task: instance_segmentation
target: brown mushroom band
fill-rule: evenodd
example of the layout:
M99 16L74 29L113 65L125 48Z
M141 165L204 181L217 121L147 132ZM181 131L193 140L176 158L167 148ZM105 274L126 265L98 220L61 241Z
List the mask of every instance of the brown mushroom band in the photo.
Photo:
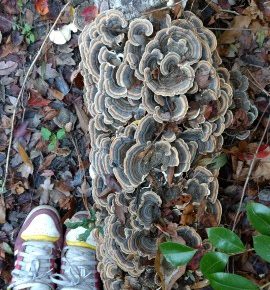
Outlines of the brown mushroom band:
M170 234L169 225L177 225L173 239L194 247L201 245L202 241L196 230L201 226L197 216L212 215L218 226L221 216L221 207L217 198L218 194L217 170L210 170L201 166L199 162L203 156L211 157L217 155L223 144L222 132L232 124L233 114L229 108L243 108L248 111L251 124L257 113L250 103L247 96L247 79L235 72L231 82L229 72L220 66L221 60L216 49L217 44L215 35L191 12L183 12L182 18L172 21L168 14L160 14L158 21L151 15L127 21L121 11L109 10L98 15L94 21L83 29L79 39L79 43L82 60L81 67L85 82L85 96L91 118L89 127L91 142L90 169L93 185L93 196L97 212L97 222L104 232L100 237L97 250L98 266L105 289L158 289L160 285L154 266L154 261L157 251L157 243ZM178 277L170 266L163 261L163 270L168 276ZM243 139L249 132L235 132L235 128L229 128L229 133ZM233 102L234 92L237 96L237 102ZM136 282L141 288L135 288ZM238 88L233 90L231 84Z

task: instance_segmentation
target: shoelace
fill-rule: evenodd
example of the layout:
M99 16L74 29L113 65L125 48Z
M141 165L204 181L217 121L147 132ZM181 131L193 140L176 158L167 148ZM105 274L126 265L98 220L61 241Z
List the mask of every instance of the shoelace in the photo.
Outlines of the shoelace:
M73 289L87 290L91 289L95 289L96 280L95 276L96 272L96 264L95 251L85 248L78 247L74 246L68 246L63 249L62 263L61 270L62 274L53 274L51 277L51 281L59 286L57 289L62 289L66 287L74 287Z
M27 241L29 242L24 242L22 246L25 247L24 251L19 253L17 260L18 265L22 268L18 269L14 269L12 272L13 282L8 289L12 289L15 287L30 283L42 283L48 286L51 282L50 277L52 271L50 259L54 257L52 253L54 247L53 243L49 242L33 241ZM20 262L19 257L23 258Z

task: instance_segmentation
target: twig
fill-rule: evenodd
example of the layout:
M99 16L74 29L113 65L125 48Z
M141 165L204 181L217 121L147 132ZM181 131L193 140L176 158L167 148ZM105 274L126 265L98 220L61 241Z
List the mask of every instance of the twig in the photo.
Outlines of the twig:
M88 204L87 198L84 191L84 188L83 188L86 183L85 168L80 155L77 144L72 135L70 136L71 140L74 146L76 153L79 165L80 166L78 167L83 169L83 175L84 179L83 183L81 187L82 191L82 197L83 203L86 209L89 213L90 215L90 210Z
M263 289L269 286L270 286L270 282L267 283L260 287L260 289Z
M210 27L206 27L210 30L214 30L227 31L240 31L238 32L245 31L253 31L252 29L246 28L226 28ZM270 28L266 27L262 27L261 26L260 31L263 30L269 31L267 30Z
M270 123L270 119L269 117L265 128L265 129L258 145L250 166L247 177L245 181L241 196L240 202L238 207L236 215L234 221L232 229L232 231L234 231L236 226L238 217L240 213L245 193L249 180L251 176L252 171L254 167L255 162L257 159L257 155L259 151L259 149L262 144L264 138L268 130Z
M8 173L10 156L11 152L15 122L17 108L22 97L27 81L34 66L36 62L41 54L44 47L48 39L50 34L58 22L65 9L69 6L70 2L67 2L60 12L49 32L45 37L41 46L37 53L28 70L26 74L21 88L19 93L15 104L11 122L11 131L10 135L8 148L6 161L4 178L3 181L1 188L0 196L4 201L4 196L3 194L7 179Z

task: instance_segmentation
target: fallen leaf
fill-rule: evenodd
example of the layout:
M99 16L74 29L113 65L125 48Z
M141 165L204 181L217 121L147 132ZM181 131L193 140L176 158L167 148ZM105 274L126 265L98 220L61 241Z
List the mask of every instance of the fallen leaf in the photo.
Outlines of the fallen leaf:
M54 78L58 76L59 75L57 71L53 68L52 69L52 64L50 63L45 65L45 69L44 66L40 66L37 70L38 74L45 80L52 78Z
M86 135L88 132L89 119L88 117L84 111L84 110L79 108L77 104L74 104L74 106L76 111L77 117L78 115L79 123L81 128L84 132Z
M6 61L8 62L2 61L0 63L0 76L8 75L15 70L16 70L16 69L18 65L18 63L11 61Z
M49 92L52 97L61 101L63 100L64 96L65 95L61 92L55 89L49 89Z
M90 22L94 20L98 13L98 10L96 6L92 5L91 6L85 7L82 11L81 16L84 18L85 22L89 23Z
M41 15L47 15L45 14L49 13L49 8L47 0L36 0L35 3L35 8L37 12Z
M219 44L230 44L235 42L241 34L242 33L241 29L245 28L249 28L248 27L251 22L251 18L248 16L241 15L236 15L231 23L231 27L229 29L222 33L222 34L218 40Z
M71 83L76 87L82 90L84 87L84 80L82 74L80 72L81 69L80 68L78 69L73 71L70 78Z
M32 162L28 156L27 152L25 150L21 144L19 142L17 146L18 152L23 162L31 168L32 168L33 171L33 166Z
M40 165L39 169L38 167L38 172L48 169L48 168L53 160L55 159L56 155L57 154L52 154L50 155L49 155L44 159Z
M0 200L0 224L4 224L6 221L6 211L4 199L3 199L1 195ZM0 189L1 191L1 187Z
M39 93L38 91L30 89L30 98L28 100L28 106L33 107L43 107L48 105L51 101L43 98Z
M28 121L23 121L25 122L20 123L18 127L14 130L14 137L17 139L25 136L27 132L27 128L29 123Z

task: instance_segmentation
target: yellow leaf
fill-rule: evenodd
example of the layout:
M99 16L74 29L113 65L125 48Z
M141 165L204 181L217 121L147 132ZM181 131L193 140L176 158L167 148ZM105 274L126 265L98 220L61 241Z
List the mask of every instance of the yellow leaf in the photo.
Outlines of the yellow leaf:
M18 143L17 150L18 148L18 152L24 163L30 167L32 169L33 169L33 165L32 162L28 156L26 151L25 150L20 143L19 145Z
M222 34L218 40L219 44L229 44L234 43L237 39L242 34L242 30L245 28L248 28L250 23L251 23L251 18L248 16L238 15L240 16L235 16L232 22L231 28L223 33Z

